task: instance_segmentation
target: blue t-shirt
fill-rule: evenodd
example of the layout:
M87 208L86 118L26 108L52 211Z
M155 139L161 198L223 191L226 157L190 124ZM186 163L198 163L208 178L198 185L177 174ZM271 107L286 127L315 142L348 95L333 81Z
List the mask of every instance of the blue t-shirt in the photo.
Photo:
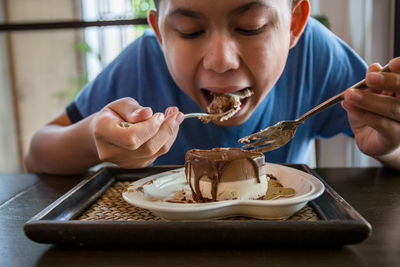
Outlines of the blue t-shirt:
M354 84L365 77L366 66L362 59L344 43L317 21L310 18L303 34L295 47L290 50L286 65L282 75L274 87L256 109L250 118L242 125L231 127L221 127L211 123L205 124L196 119L188 119L182 123L176 140L169 152L156 160L154 164L183 164L186 151L193 148L206 149L217 147L241 147L238 139L258 131L283 120L295 119L319 104ZM109 103L123 97L133 97L143 106L151 107L154 112L164 112L168 106L177 106L183 113L200 112L199 106L175 84L167 68L165 60L159 44L153 32L149 31L130 45L91 82L87 85L67 108L67 113L72 122L76 122L100 110ZM330 137L340 133L352 134L345 112L339 104L309 119L299 127L293 140L279 149L266 153L267 162L305 163L308 159L311 141L318 137Z

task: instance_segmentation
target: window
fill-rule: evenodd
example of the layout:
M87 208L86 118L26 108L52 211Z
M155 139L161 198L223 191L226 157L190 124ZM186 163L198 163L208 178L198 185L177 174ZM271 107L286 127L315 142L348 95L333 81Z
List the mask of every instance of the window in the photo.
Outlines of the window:
M104 66L110 62L130 43L142 34L146 26L141 25L135 26L127 25L129 26L117 26L103 27L87 28L85 31L85 38L87 53L86 61L87 65L88 79L90 80L94 79ZM153 7L153 0L82 0L82 11L83 19L88 21L99 20L130 19L134 18L145 17L149 8Z

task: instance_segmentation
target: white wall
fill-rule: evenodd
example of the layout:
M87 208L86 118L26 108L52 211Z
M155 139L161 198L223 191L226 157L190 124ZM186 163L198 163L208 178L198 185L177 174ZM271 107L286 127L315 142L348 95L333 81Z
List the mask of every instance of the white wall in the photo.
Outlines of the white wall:
M16 132L16 128L14 118L12 91L10 82L9 63L8 52L6 38L5 34L0 34L0 173L14 173L20 170L18 155ZM0 23L4 23L4 17L2 8L2 4L0 1Z
M15 85L18 96L18 104L20 116L21 138L23 153L27 152L31 138L36 130L62 112L71 99L61 97L68 94L68 90L75 89L80 61L77 55L77 30L40 30L38 31L23 31L10 33L11 44L14 67L13 72L16 81ZM8 15L11 22L72 20L74 16L74 0L13 0L8 2ZM7 138L15 137L15 133L7 132ZM16 160L10 157L7 164L11 164ZM9 151L4 152L8 158Z

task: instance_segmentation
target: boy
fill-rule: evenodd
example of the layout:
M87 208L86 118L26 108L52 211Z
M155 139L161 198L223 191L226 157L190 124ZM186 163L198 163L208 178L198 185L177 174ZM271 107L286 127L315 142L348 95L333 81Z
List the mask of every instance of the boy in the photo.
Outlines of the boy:
M148 18L155 34L148 32L131 45L92 82L86 86L75 100L67 107L66 111L36 133L32 140L30 150L26 158L27 171L68 174L80 172L102 161L109 161L125 168L141 168L153 164L183 164L185 152L191 148L238 147L237 140L282 120L294 119L325 100L365 78L369 87L368 91L348 89L342 106L337 105L310 119L298 129L295 138L285 146L267 154L267 160L271 162L304 162L307 157L310 140L317 137L329 137L342 132L354 136L361 151L379 160L385 165L400 169L400 57L390 62L391 73L377 73L381 67L376 64L370 66L365 77L366 66L355 53L317 22L309 17L309 4L307 0L286 1L280 0L163 0L156 1L157 11L151 11ZM205 124L196 119L184 120L182 113L205 111L212 98L212 93L225 93L239 91L249 87L255 94L243 101L241 110L228 121ZM122 121L133 123L128 127L120 127Z

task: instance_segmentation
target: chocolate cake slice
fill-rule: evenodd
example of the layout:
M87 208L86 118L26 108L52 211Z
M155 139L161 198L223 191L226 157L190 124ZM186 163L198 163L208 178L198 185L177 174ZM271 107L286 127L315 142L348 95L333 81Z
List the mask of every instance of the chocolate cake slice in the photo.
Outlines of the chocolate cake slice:
M268 187L268 178L265 174L265 159L263 153L248 151L238 148L215 148L211 150L194 149L187 151L185 159L185 172L187 181L191 188L194 201L203 202L236 199L258 199L264 196Z

